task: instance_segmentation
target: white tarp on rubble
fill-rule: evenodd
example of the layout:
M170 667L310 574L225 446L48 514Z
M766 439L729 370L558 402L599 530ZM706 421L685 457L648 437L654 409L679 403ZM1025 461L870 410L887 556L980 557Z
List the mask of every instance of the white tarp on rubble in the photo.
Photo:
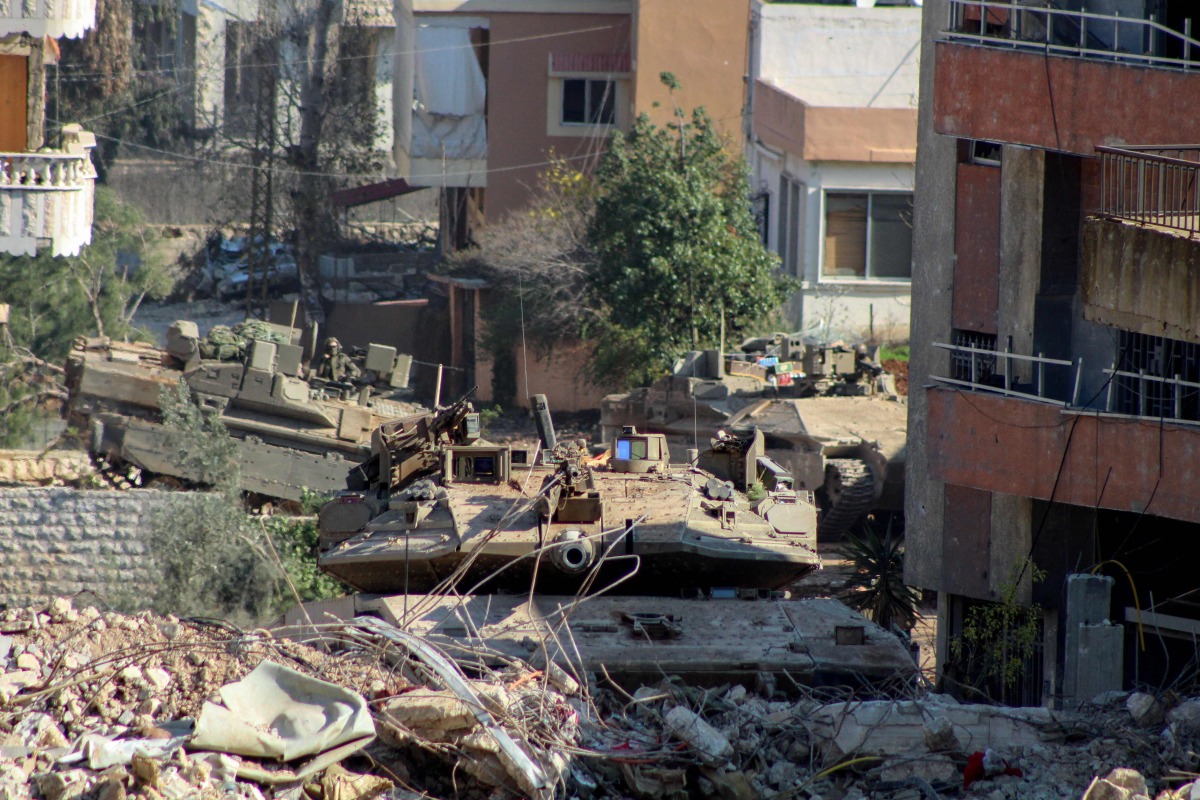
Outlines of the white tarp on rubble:
M411 157L416 158L443 159L484 159L487 154L487 138L484 114L486 99L486 83L471 42L469 28L423 25L417 29L416 45L415 96Z
M224 706L211 702L204 703L189 749L209 750L254 757L290 761L307 756L319 756L296 773L297 778L312 773L340 760L370 742L375 737L375 726L366 702L360 695L338 685L319 680L272 662L264 661L242 680L222 686L219 693Z

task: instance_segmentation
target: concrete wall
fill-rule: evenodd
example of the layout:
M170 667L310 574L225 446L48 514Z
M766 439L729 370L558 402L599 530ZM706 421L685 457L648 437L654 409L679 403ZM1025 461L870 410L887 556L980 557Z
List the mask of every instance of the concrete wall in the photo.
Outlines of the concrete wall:
M530 350L527 373L522 348L515 346L512 359L513 381L516 387L513 402L518 407L529 408L525 386L528 379L528 394L546 394L551 413L587 411L598 409L601 401L608 391L591 383L586 374L586 366L589 355L587 345L580 343L563 343L552 352L544 355ZM496 402L493 390L494 365L486 351L481 348L477 353L476 374L478 385L477 397L482 405Z
M768 246L779 254L785 252L784 233L792 223L799 228L797 263L784 265L803 281L802 290L789 300L784 312L793 324L822 337L869 335L878 340L903 340L909 336L909 280L832 280L821 275L824 243L826 190L912 192L917 132L917 98L921 9L917 8L862 8L754 2L751 32L751 145L748 152L754 191L769 195ZM800 202L786 207L780 192L780 177L803 184ZM789 224L780 223L785 212Z
M1011 344L1011 352L1033 356L1035 298L1038 291L1042 264L1042 223L1044 211L1045 151L1009 146L1003 146L1000 187L999 291L997 313L998 347ZM1031 379L1030 367L1027 362L1015 368L1014 372L1023 382Z
M692 108L703 106L733 147L738 149L743 136L743 114L745 104L750 0L638 0L635 13L634 67L635 71L634 102L637 111L647 113L655 123L662 125L674 120L673 101L688 114ZM660 72L673 72L682 87L672 95L660 80Z
M852 6L809 5L798 3L754 3L760 15L760 50L756 74L812 104L830 107L897 108L916 109L920 59L921 9L912 7L857 8Z
M21 605L45 601L48 597L88 591L102 599L153 591L153 577L146 565L144 544L149 520L155 510L178 498L178 494L143 490L125 492L85 491L62 488L21 488L0 490L0 599L0 604Z
M249 179L247 170L232 166L225 166L182 158L176 159L165 157L160 159L123 158L113 163L108 170L106 182L123 201L135 205L149 224L220 225L249 217Z
M927 424L938 445L929 451L925 464L928 474L935 480L1012 495L1042 499L1087 508L1107 508L1200 523L1200 501L1191 469L1158 466L1195 464L1200 458L1200 433L1195 426L1164 421L1115 417L1086 412L1065 416L1060 406L974 392L967 403L955 389L934 388L922 392L927 401Z
M789 322L799 329L812 330L819 336L841 332L868 335L873 320L876 338L897 341L907 340L910 330L910 282L900 280L832 280L821 276L824 233L824 191L913 191L913 167L909 164L846 162L811 162L791 154L778 154L759 148L751 176L753 190L769 192L771 198L767 240L771 249L779 253L781 239L779 186L782 174L803 184L800 217L801 222L799 276L803 288L790 302L787 311ZM914 274L917 268L914 250Z
M1042 53L944 42L936 44L937 93L935 98L937 131L946 135L1019 144L1092 156L1097 145L1175 143L1180 137L1180 120L1200 118L1200 73L1046 55Z
M906 164L910 166L915 157L916 135L916 108L829 107L812 105L760 79L756 82L752 123L755 136L768 146L797 154L809 161L840 161Z
M949 360L944 353L931 347L933 341L948 341L950 336L955 256L955 212L957 147L955 140L937 135L934 129L933 103L925 102L919 108L913 243L912 316L909 371L909 406L905 504L906 526L905 580L909 584L926 588L939 588L943 560L946 556L943 540L945 487L941 480L929 476L929 440L937 431L928 424L928 396L924 389L933 374L943 374ZM946 0L926 0L923 21L923 46L920 91L927 98L933 96L935 70L932 42L946 20ZM944 640L939 647L939 658L944 654Z
M573 159L572 165L583 169L595 164L592 158L605 151L608 129L581 129L582 136L551 136L547 123L551 81L549 70L551 53L630 53L631 43L629 15L557 13L494 13L489 16L491 45L488 49L488 141L486 215L494 223L526 204L551 153ZM628 120L630 109L625 108L622 115ZM561 91L555 79L555 90Z
M1100 219L1088 219L1083 226L1083 256L1081 260L1081 291L1085 319L1151 335L1196 342L1200 341L1200 290L1195 278L1200 267L1200 248L1194 240L1126 223Z

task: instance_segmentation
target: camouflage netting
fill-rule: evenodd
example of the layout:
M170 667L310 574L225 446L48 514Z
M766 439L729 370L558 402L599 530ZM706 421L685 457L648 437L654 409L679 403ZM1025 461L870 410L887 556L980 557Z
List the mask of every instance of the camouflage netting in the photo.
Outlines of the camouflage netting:
M205 359L228 360L244 360L248 343L253 340L262 340L279 344L290 343L287 335L272 328L269 323L259 320L246 320L233 326L217 325L212 327L200 343L201 357Z

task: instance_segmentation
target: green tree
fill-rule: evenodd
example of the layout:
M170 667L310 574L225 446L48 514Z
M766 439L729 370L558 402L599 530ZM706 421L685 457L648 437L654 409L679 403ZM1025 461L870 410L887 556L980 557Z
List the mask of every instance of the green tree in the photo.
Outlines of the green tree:
M599 192L588 235L597 260L588 280L590 297L605 321L597 341L592 371L608 385L652 380L685 350L718 346L722 333L735 338L782 303L790 284L777 272L777 258L762 246L749 201L749 186L743 162L729 155L703 108L693 111L690 121L676 108L676 121L661 128L641 114L628 134L615 136L597 175ZM664 73L664 84L673 85L673 77Z
M744 163L728 154L703 109L694 111L689 122L677 107L675 122L661 128L640 116L629 134L615 136L605 160L594 178L583 174L560 159L553 159L530 206L480 233L477 247L451 257L451 268L484 276L492 287L486 308L488 348L495 361L496 381L512 374L512 349L523 339L541 355L563 340L580 339L594 345L589 371L603 386L617 388L656 379L683 351L719 345L723 326L728 339L743 336L781 305L792 284L777 271L777 258L762 246L752 214ZM494 387L498 397L513 397L515 390L511 383ZM674 89L672 76L663 78Z
M138 335L131 324L134 312L145 297L164 297L171 288L170 276L148 242L140 215L133 207L122 204L107 188L97 187L92 242L76 257L58 258L44 252L32 257L0 256L0 303L9 304L9 324L3 328L0 347L0 445L15 446L26 441L45 400L65 398L59 381L60 367L76 337L87 335L103 335L127 339Z
M76 336L99 335L121 339L136 336L131 320L143 298L163 298L171 288L171 278L147 239L145 226L137 209L123 203L106 187L97 187L96 192L92 243L74 257L54 257L44 251L33 257L0 257L0 302L11 304L10 331L14 343L51 362L61 363Z
M150 517L149 559L159 580L149 602L156 611L181 615L218 614L253 623L301 602L344 595L349 587L319 571L315 561L318 529L313 512L323 498L307 494L304 505L308 516L292 517L284 515L256 516L247 514L242 495L236 445L218 415L199 408L183 381L159 394L164 427L173 433L174 459L186 473L194 475L209 491L179 492Z

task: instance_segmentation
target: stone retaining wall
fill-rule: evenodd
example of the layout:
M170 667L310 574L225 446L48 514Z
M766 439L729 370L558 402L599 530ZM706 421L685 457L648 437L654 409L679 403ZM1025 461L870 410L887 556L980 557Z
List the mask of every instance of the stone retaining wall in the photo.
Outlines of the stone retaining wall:
M68 596L87 590L98 595L85 603L130 599L130 594L149 596L153 589L151 574L146 565L144 543L152 513L180 494L148 490L124 491L82 490L55 487L0 489L0 606L40 603L55 595Z
M88 453L80 451L0 450L0 484L31 483L45 485L78 480L95 472Z

